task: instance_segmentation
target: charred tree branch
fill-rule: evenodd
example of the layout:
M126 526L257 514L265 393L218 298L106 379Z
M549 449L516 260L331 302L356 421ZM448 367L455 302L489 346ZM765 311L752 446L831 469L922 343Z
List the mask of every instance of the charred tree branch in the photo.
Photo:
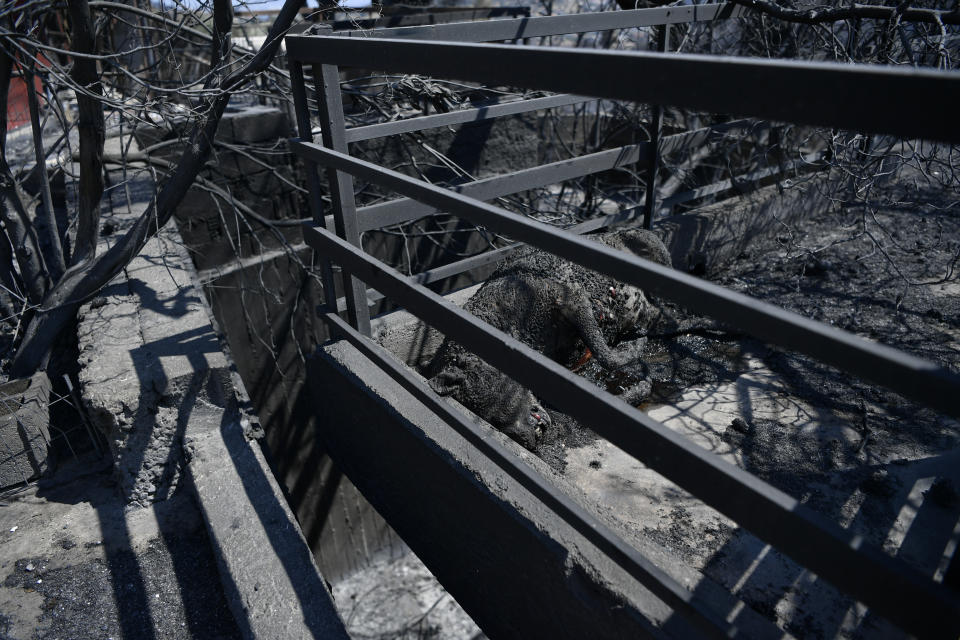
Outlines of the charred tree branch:
M39 179L42 205L42 214L37 219L42 221L40 228L48 247L46 254L46 263L52 279L57 280L62 276L66 268L66 261L58 230L51 194L48 174L46 170L46 155L43 144L37 93L35 84L36 72L33 61L29 60L21 66L26 84L36 164L34 169Z
M39 243L27 212L31 200L19 187L6 160L5 131L6 133L8 97L13 65L12 59L4 49L0 48L0 111L2 115L3 136L0 140L0 216L13 249L29 304L37 305L43 298L49 284L46 271L39 248Z
M911 8L906 9L901 13L897 7L855 4L843 7L825 8L816 8L804 10L787 8L772 0L732 0L734 3L754 9L785 21L807 24L820 24L852 19L898 20L902 22L918 22L955 25L960 24L960 11Z
M218 125L232 93L254 77L269 67L282 42L282 38L295 19L304 0L286 0L260 49L244 66L227 76L220 86L218 95L209 101L204 115L195 127L172 175L166 180L152 203L118 242L83 269L71 269L46 297L37 314L27 327L22 344L12 363L12 375L29 375L41 366L57 335L75 314L80 304L94 296L132 260L143 247L169 220L209 157Z
M234 18L232 0L214 0L214 28L211 58L211 71L225 69L229 62L231 46L231 30Z

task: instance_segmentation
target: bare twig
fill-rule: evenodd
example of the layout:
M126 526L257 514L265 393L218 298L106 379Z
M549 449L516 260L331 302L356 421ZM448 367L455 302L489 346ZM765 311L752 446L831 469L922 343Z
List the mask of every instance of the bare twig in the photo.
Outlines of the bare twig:
M835 7L817 7L809 9L797 9L785 7L772 0L733 0L734 3L752 8L785 21L806 24L820 24L855 19L869 19L890 20L899 19L900 21L960 25L960 12L954 10L943 10L910 8L900 12L897 7L857 4Z

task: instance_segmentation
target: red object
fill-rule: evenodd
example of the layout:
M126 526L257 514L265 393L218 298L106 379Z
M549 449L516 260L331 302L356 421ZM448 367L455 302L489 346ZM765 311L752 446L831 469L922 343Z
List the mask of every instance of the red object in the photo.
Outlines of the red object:
M589 348L586 348L583 355L570 370L575 372L582 368L592 358L592 354Z
M30 121L26 81L21 77L13 77L10 81L8 96L7 115L7 129L10 130L29 123ZM34 81L38 93L42 91L40 79L35 76Z
M29 107L26 80L20 76L13 76L10 81L7 108L7 131L11 130L30 123ZM39 97L43 97L43 86L39 75L34 75L34 86ZM42 54L38 54L37 58L41 64L48 65L47 60Z

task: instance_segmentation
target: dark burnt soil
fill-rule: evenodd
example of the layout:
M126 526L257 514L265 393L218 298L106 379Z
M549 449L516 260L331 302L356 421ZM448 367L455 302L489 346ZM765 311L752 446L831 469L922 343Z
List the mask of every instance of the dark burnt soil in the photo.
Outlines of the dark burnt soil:
M591 362L580 372L614 393L649 375L654 394L640 406L641 410L683 406L710 404L716 389L738 388L759 370L775 383L760 393L775 405L786 402L792 413L747 416L740 404L715 413L702 432L719 453L735 457L737 464L930 576L945 571L945 545L955 527L960 507L960 476L955 472L960 424L884 388L798 354L751 339L736 330L665 304L662 320L649 329L643 361L617 372L606 372ZM960 372L960 263L960 203L942 193L931 196L929 204L871 210L837 207L808 219L801 228L785 228L778 237L759 240L729 264L704 274L713 282ZM749 607L798 637L869 638L900 634L873 613L848 619L849 612L857 610L853 600L775 550L764 557L765 543L669 483L655 484L611 454L611 448L575 421L553 410L555 428L543 441L538 452L557 471L564 471L568 449L589 444L572 456L568 476L586 482L596 497L624 507L614 516L724 587L733 590Z
M162 539L151 541L145 551L138 554L128 551L113 554L108 562L98 559L72 566L48 569L48 559L41 557L19 559L4 581L4 586L38 593L43 597L42 614L35 632L36 639L80 638L204 638L210 640L229 640L241 637L220 590L205 588L217 571L205 546L210 544L200 536L176 540L172 546ZM179 580L171 559L174 554L178 563L189 568L195 579ZM0 639L5 637L0 622ZM141 602L137 602L141 590Z
M733 262L704 275L718 284L945 366L954 372L960 371L960 263L960 206L946 194L929 194L928 203L886 207L877 211L837 206L808 220L802 227L785 228L778 237L759 240ZM960 440L957 423L885 389L795 353L766 345L733 330L665 303L663 319L650 329L643 362L615 372L604 371L593 361L580 372L614 394L649 375L654 391L642 408L671 401L684 388L733 380L743 373L744 356L757 358L786 381L793 395L844 420L863 436L857 447L827 443L835 449L816 453L817 464L790 464L789 455L770 456L775 437L765 446L761 436L777 426L748 424L727 431L731 445L757 445L744 458L749 470L794 495L802 493L810 477L851 465L861 467L933 455L954 449ZM556 469L562 472L566 448L590 443L596 436L574 420L553 410L555 428L539 443L538 454ZM912 201L924 200L923 194L911 194ZM858 477L850 482L869 481Z
M90 455L62 466L56 475L21 489L0 495L0 640L77 640L113 638L158 640L188 638L223 640L243 637L229 609L214 553L199 511L190 494L183 490L149 508L127 509L127 502L117 490L109 461Z

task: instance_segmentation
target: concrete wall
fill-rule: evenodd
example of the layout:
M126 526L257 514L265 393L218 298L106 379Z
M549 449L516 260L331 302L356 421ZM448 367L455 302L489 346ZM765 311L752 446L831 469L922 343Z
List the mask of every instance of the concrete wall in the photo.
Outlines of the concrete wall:
M304 355L312 352L325 331L313 311L321 297L320 288L286 258L277 258L259 268L237 271L208 286L205 290L264 429L270 461L325 576L334 581L363 567L380 555L399 555L405 549L389 528L333 463L324 447L315 436L318 427L305 384Z
M325 326L316 319L315 309L322 301L322 289L280 246L280 241L269 233L222 222L233 220L232 215L201 189L194 189L176 214L179 228L198 268L203 270L204 289L266 434L266 450L325 576L333 582L383 556L399 556L407 548L332 461L323 443L315 437L319 427L306 382L304 358L328 337ZM428 146L440 150L470 174L481 177L555 160L545 134L550 123L533 115L424 132L420 137ZM248 159L223 151L207 179L235 190L239 198L269 218L298 218L308 215L303 197ZM429 168L437 159L405 138L353 144L351 152L412 173L411 156L434 181L451 177L449 171ZM406 250L395 235L372 232L363 237L366 250L382 259L403 265L409 254L414 271L455 259L431 241L412 242ZM278 133L289 127L278 110L251 121L241 112L229 114L219 133L228 138L241 130L246 142L273 144ZM458 251L472 251L483 245L476 234L464 233L445 239ZM283 238L294 247L302 240L298 229L283 230ZM578 122L567 122L567 137L583 139ZM470 274L446 283L448 289L473 283ZM282 169L291 181L304 184L297 167ZM296 254L307 265L312 252L303 248ZM277 198L268 197L268 188L276 188ZM443 224L455 229L457 220ZM244 262L238 266L236 248Z
M326 579L334 581L362 567L381 554L398 555L406 548L333 463L313 435L317 425L303 389L304 377L303 356L327 335L312 312L322 299L321 290L283 249L285 242L294 245L302 241L298 227L284 228L278 235L239 221L229 206L200 187L193 188L175 214L185 245L201 275L204 292L265 433L264 450ZM241 154L220 149L216 161L204 174L206 180L226 190L267 219L299 218L307 214L302 195L279 177L301 184L296 167L283 164L267 167ZM278 110L255 107L226 113L218 134L223 141L253 144L262 148L283 147L283 139L291 134L286 116ZM309 262L309 251L301 250L299 255ZM235 268L241 258L246 268Z
M530 496L514 479L491 464L469 444L350 345L341 341L326 348L311 361L309 380L322 427L319 436L347 473L490 638L659 637L655 626L669 617L668 610L568 525ZM530 461L547 473L539 459Z

